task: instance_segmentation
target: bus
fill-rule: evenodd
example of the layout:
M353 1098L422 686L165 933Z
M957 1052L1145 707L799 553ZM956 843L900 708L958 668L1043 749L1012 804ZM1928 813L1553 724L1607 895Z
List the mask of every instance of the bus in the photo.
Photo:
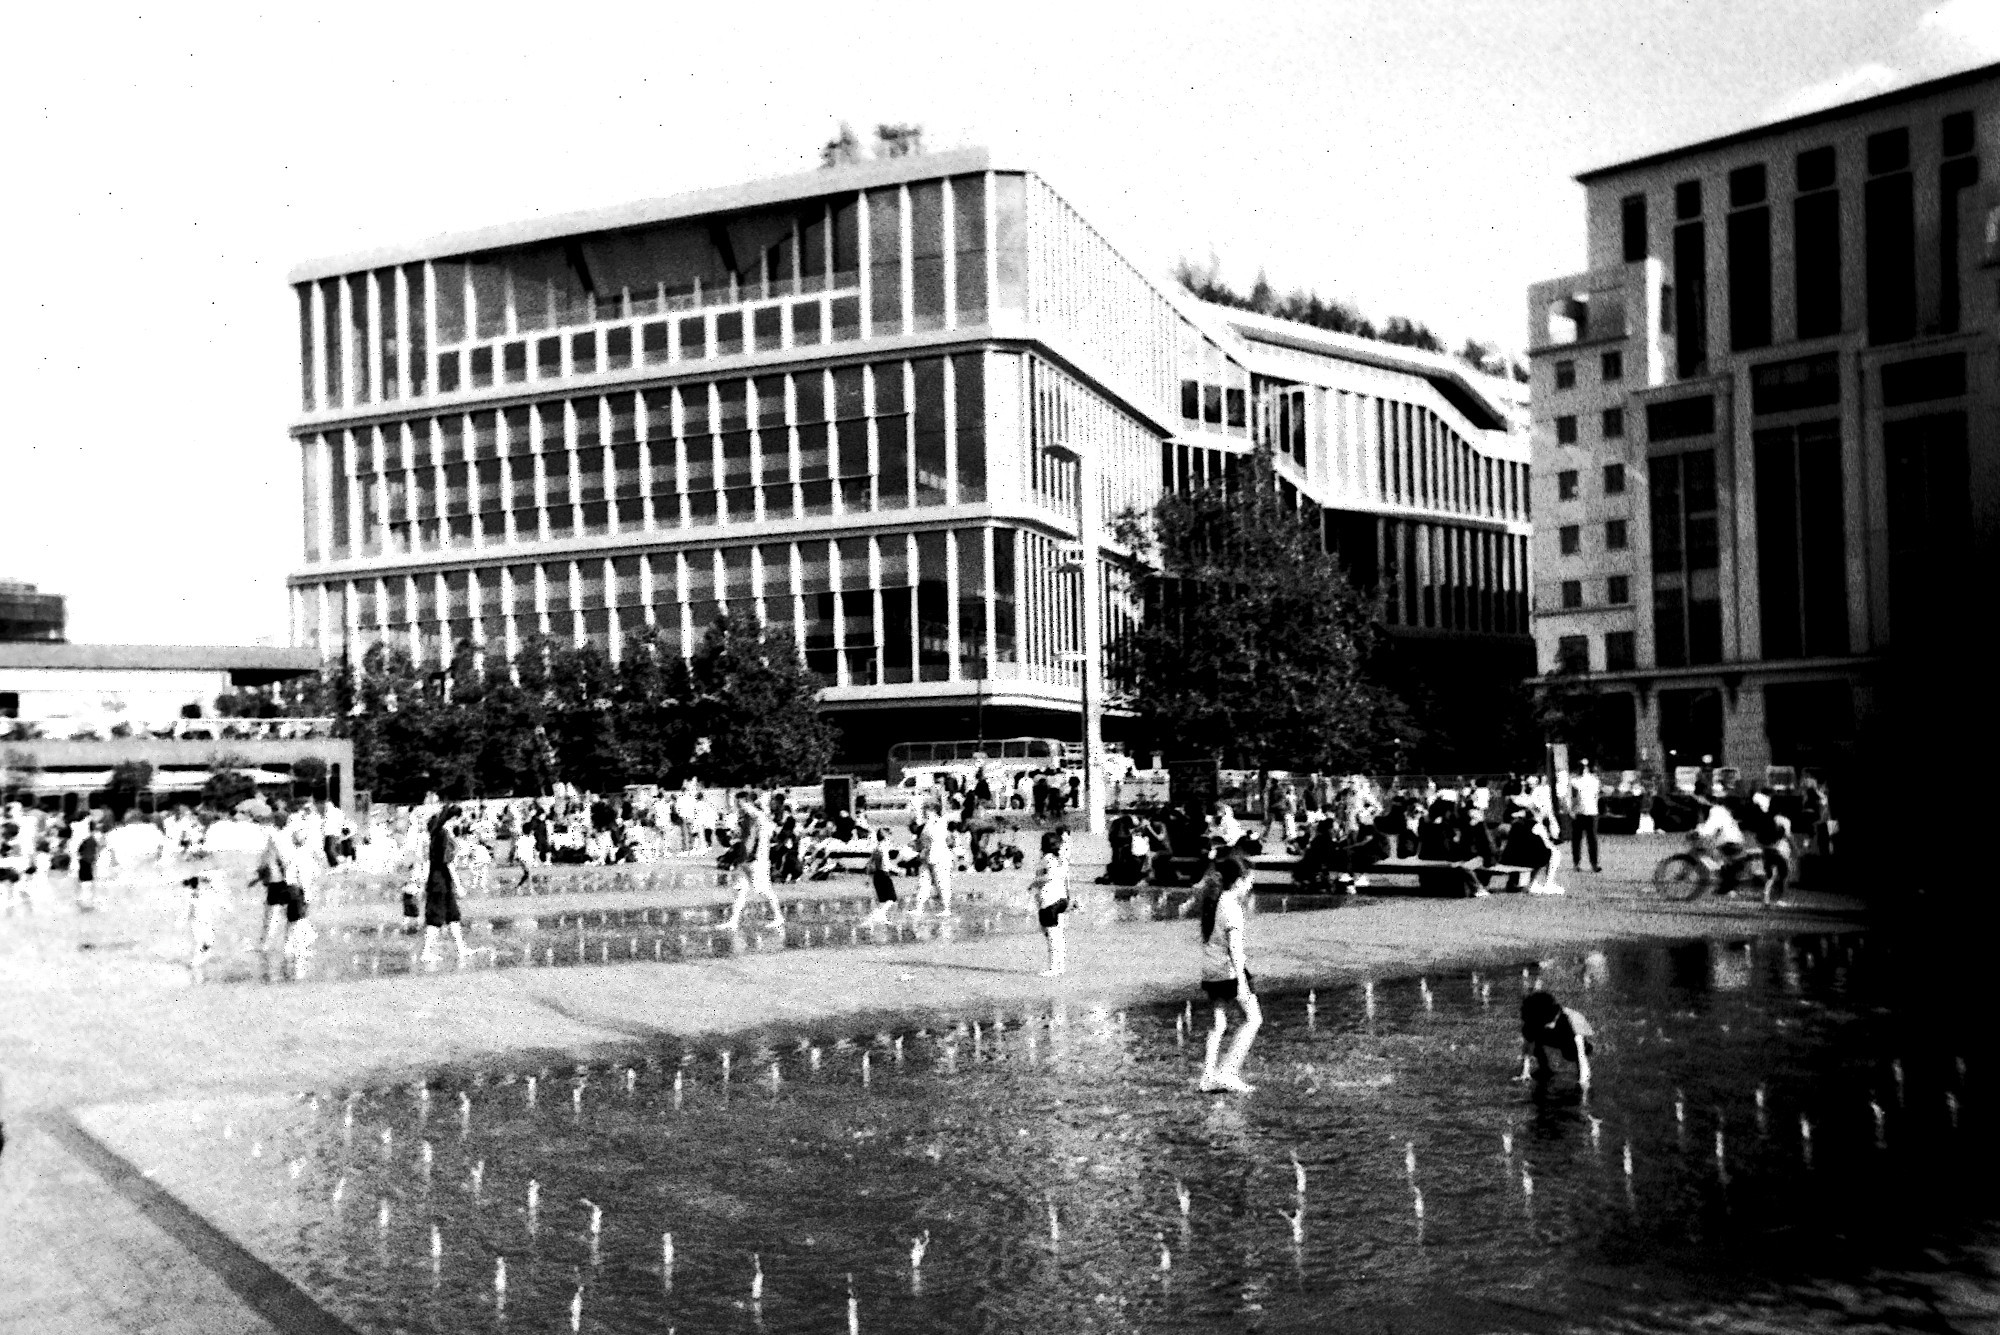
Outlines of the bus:
M901 787L908 774L921 771L926 781L939 770L961 770L969 777L982 763L992 775L1028 770L1059 770L1081 768L1082 744L1043 737L1018 737L1003 739L904 742L891 746L887 757L888 785L892 789Z

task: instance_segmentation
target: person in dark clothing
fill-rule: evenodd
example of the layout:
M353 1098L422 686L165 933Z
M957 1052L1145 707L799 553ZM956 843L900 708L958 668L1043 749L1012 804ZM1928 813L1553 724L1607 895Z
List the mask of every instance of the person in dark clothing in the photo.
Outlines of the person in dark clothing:
M1591 1081L1590 1057L1595 1049L1591 1041L1595 1031L1581 1013L1563 1006L1552 994L1536 990L1523 997L1521 1007L1522 1065L1518 1079L1542 1082L1552 1079L1551 1052L1566 1057L1577 1066L1579 1084L1587 1089Z
M451 804L433 818L429 828L428 867L424 896L424 942L420 963L436 963L440 957L439 940L441 931L450 930L458 963L462 966L467 960L468 950L465 942L458 900L459 883L455 864L458 853L461 809Z

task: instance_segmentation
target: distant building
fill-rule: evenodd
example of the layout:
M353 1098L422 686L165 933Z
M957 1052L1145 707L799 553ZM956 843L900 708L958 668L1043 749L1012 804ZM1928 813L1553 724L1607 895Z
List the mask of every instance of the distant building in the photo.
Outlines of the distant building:
M1094 457L1101 519L1224 473L1262 431L1282 444L1288 487L1343 516L1328 529L1365 578L1394 592L1396 624L1420 634L1526 637L1525 454L1485 378L1443 359L1207 309L1147 277L1035 173L974 150L884 160L418 242L297 268L305 560L292 578L297 642L334 657L390 643L435 666L463 641L510 654L535 633L618 651L632 631L650 628L687 653L720 611L759 617L794 642L820 680L849 765L882 765L893 742L1024 735L1076 739L1081 715L1081 586L1063 548L1077 539L1078 455ZM1107 643L1140 614L1106 545L1102 629Z
M2000 66L1990 66L1584 173L1589 269L1529 290L1536 537L1535 633L1540 667L1599 691L1599 761L1614 765L1734 765L1761 779L1764 765L1830 766L1852 758L1872 723L1942 737L1959 731L1980 690L1949 688L1958 637L1987 630L1994 535L2000 524L2000 453L1993 448L2000 402L1999 188L1980 160L2000 139Z
M66 605L63 595L39 593L34 584L0 580L0 643L11 642L61 643L66 637Z
M73 808L93 802L119 764L142 762L153 768L151 803L191 799L218 762L244 768L266 786L286 786L294 766L307 758L325 763L329 795L345 804L354 764L351 743L332 737L332 719L230 720L215 718L215 699L232 688L268 685L316 672L319 656L306 649L242 646L178 646L0 642L0 786L10 797Z

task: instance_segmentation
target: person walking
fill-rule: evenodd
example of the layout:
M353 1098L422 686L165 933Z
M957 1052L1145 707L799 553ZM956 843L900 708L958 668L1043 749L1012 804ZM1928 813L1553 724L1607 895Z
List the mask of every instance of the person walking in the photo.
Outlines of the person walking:
M951 910L952 884L952 852L949 828L940 805L934 801L926 803L923 817L916 830L918 865L918 883L914 913L920 914L933 896L939 901L939 913L948 915Z
M1202 1092L1252 1093L1255 1089L1242 1078L1242 1068L1263 1018L1247 963L1244 903L1252 882L1249 861L1233 850L1223 850L1214 860L1200 890L1200 917L1202 937L1202 989L1212 1008L1213 1023L1205 1045L1204 1063L1198 1086ZM1227 1005L1234 1001L1243 1014L1243 1021L1224 1057L1221 1050L1228 1025Z
M772 887L771 869L772 823L753 790L743 789L735 797L738 834L736 847L732 852L731 882L735 889L733 904L723 930L731 932L738 930L742 913L752 893L759 894L768 902L772 916L769 927L782 928L784 920L782 906Z
M449 804L433 817L428 831L427 872L424 887L424 937L419 962L428 965L436 964L441 958L439 947L441 933L448 929L454 945L456 962L462 968L467 961L468 952L464 937L459 904L460 881L456 864L460 847L460 807Z
M1570 781L1569 801L1571 829L1572 867L1581 872L1584 847L1587 841L1592 873L1601 873L1598 839L1598 825L1602 785L1589 760L1584 758Z
M264 841L252 882L264 885L266 896L265 926L257 951L263 957L265 981L273 981L282 974L284 956L289 952L293 927L305 917L304 869L291 833L280 827L278 815L261 799L251 799L240 809L264 826Z

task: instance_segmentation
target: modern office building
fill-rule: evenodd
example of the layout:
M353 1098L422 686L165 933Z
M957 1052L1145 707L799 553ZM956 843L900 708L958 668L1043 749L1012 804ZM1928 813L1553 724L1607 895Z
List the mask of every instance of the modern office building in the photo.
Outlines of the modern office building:
M1955 640L1982 623L2000 508L2000 463L1992 447L1999 404L2000 190L1980 160L2000 136L2000 66L1990 66L1584 173L1589 268L1529 290L1536 525L1536 639L1541 670L1567 669L1600 690L1602 762L1656 766L1835 766L1854 757L1872 729L1960 732L1979 702L1951 688ZM1926 696L1955 712L1931 718Z
M532 633L597 643L610 653L645 626L689 651L718 611L753 614L793 638L819 677L849 762L877 763L896 740L1078 733L1082 586L1063 548L1079 539L1078 477L1094 476L1094 527L1175 487L1220 476L1261 431L1280 446L1288 485L1331 511L1327 531L1393 594L1399 625L1525 637L1526 450L1499 391L1454 362L1204 308L1148 279L1038 176L974 150L886 160L504 227L303 266L293 274L300 319L304 561L293 582L297 642L337 656L389 641L434 664L465 640L514 651ZM1139 615L1107 538L1093 561L1106 640Z

